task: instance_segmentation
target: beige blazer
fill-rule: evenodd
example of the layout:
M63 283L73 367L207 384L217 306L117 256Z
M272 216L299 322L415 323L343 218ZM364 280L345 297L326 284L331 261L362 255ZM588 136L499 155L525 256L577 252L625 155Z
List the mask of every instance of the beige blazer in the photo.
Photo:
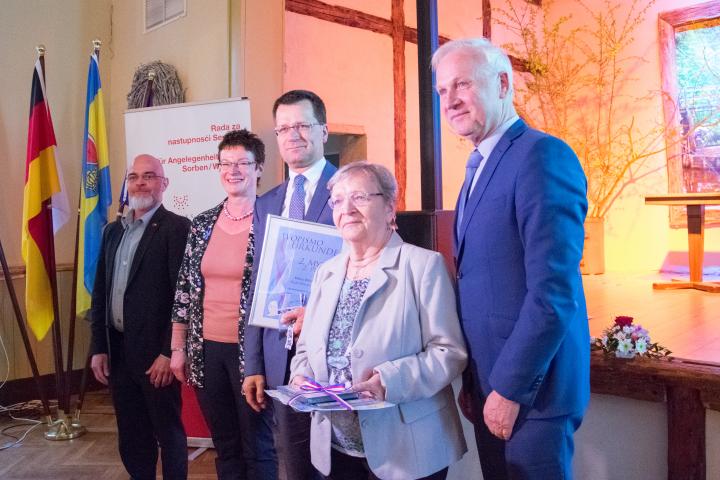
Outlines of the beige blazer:
M367 379L374 370L379 372L386 389L386 399L398 406L380 410L358 412L367 461L374 474L382 479L413 479L429 475L459 460L467 450L450 382L460 374L466 365L467 354L457 315L454 291L441 255L403 242L399 235L393 234L372 275L353 327L351 346L351 370L355 382ZM305 316L304 324L291 365L291 378L299 374L327 383L326 347L330 328L346 273L348 254L342 253L321 266L315 274ZM331 426L328 414L315 412L312 419L311 434L311 455L314 466L325 475L330 474Z

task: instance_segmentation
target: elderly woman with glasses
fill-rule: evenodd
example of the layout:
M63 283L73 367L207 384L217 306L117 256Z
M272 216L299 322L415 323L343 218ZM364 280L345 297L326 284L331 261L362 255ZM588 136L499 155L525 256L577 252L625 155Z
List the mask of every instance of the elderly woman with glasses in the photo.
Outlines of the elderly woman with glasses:
M352 384L354 390L393 403L393 407L376 410L313 413L311 432L312 462L320 472L332 479L444 479L449 465L461 458L466 448L450 383L465 369L467 356L456 310L453 288L441 255L403 242L395 231L395 207L397 187L394 177L385 167L367 162L356 162L341 168L328 183L333 219L347 247L341 254L322 265L315 274L305 316L305 322L291 366L292 384L299 385L310 378L322 384Z
M243 368L243 338L247 300L254 257L254 240L252 225L257 186L264 165L265 149L260 138L247 130L229 131L218 145L218 171L221 185L227 196L220 204L198 215L192 222L178 279L173 310L172 353L171 368L177 379L194 386L201 409L209 427L217 454L216 470L219 479L276 479L277 467L270 426L265 416L254 412L247 404L242 394Z

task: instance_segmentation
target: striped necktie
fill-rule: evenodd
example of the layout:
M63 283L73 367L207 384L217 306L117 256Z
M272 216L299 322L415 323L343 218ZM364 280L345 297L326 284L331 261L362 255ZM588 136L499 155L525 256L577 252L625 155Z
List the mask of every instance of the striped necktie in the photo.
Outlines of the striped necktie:
M461 226L464 212L467 202L471 194L473 180L478 169L483 159L483 157L478 150L473 150L470 155L466 165L466 174L458 204L457 223L457 233L459 238L460 226Z

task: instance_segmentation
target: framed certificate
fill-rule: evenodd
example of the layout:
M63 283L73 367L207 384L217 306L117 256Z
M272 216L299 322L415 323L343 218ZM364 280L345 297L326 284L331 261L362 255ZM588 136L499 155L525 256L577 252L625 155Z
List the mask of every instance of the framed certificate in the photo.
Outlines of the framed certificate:
M258 273L255 283L253 299L247 324L259 327L278 329L287 328L280 323L281 316L286 312L300 306L304 306L309 296L311 284L314 274L319 265L340 253L343 243L341 236L335 227L272 215L268 215L262 252L259 261Z

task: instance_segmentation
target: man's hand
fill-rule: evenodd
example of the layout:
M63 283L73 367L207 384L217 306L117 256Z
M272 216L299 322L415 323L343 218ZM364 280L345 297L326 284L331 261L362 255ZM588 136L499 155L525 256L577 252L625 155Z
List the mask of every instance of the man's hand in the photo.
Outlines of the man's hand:
M287 325L292 325L294 338L297 339L301 332L303 324L305 312L305 307L298 307L285 313L280 319L282 324Z
M173 373L170 368L170 359L163 355L158 355L150 368L144 373L149 375L149 381L157 388L168 386L172 381L174 377Z
M186 376L186 355L184 351L173 351L171 356L170 363L170 368L176 379L181 383L185 383L187 379Z
M485 423L492 434L503 440L508 440L511 436L519 411L520 407L519 403L507 399L493 390L487 397L483 411Z
M109 382L108 378L110 374L109 368L108 355L106 354L94 354L91 359L91 368L96 379L100 383L107 386Z
M370 394L372 398L379 401L385 401L386 390L381 381L381 377L379 373L375 372L365 381L353 384L352 391L357 392L365 392Z
M478 415L473 409L473 404L472 395L469 390L466 389L464 385L460 389L458 396L458 402L461 412L466 419L472 423L475 424L478 419Z
M259 412L267 407L264 389L265 389L265 379L264 375L251 375L245 377L242 387L242 391L248 404L254 411Z

